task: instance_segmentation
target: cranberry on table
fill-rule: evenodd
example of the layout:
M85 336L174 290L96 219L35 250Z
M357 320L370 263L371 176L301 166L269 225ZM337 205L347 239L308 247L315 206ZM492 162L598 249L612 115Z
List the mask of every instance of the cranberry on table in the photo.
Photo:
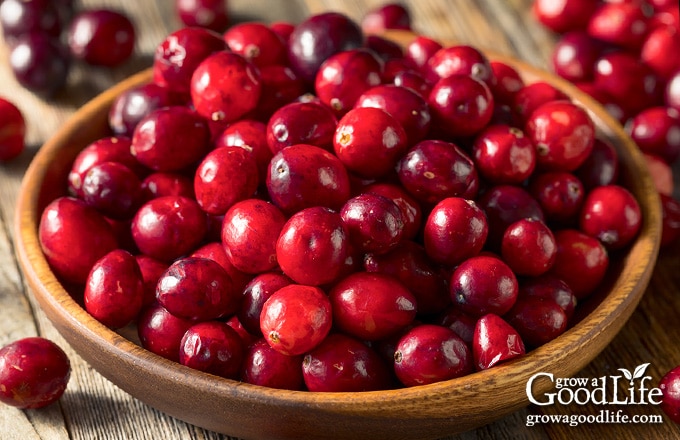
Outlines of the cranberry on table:
M379 33L389 29L411 30L411 18L409 10L403 5L396 3L387 3L383 5L370 10L364 15L360 22L361 28L365 33Z
M473 142L471 156L480 175L493 184L509 183L514 184L520 184L532 174L536 165L536 150L531 142L520 129L506 125L495 124L489 126L478 133Z
M88 170L84 177L81 190L83 200L89 205L100 211L107 217L120 220L131 219L140 205L141 199L141 181L133 171L125 165L118 162L105 162L93 166Z
M129 17L121 12L105 9L94 9L79 12L71 21L68 31L68 41L70 52L74 57L92 65L111 67L119 65L128 60L131 56L134 50L136 34L134 26Z
M244 328L253 335L261 335L260 322L260 316L264 302L276 291L285 286L294 283L291 279L281 273L275 272L266 272L255 276L243 289L243 297L237 315Z
M0 134L0 161L9 161L20 155L25 150L26 122L22 113L14 103L4 98L0 98L0 119L2 119L3 128Z
M342 207L339 212L349 232L349 238L353 245L359 252L379 254L385 253L396 247L403 237L404 223L400 208L391 200L383 196L372 193L363 193L349 199Z
M565 281L571 289L578 301L590 295L603 279L609 265L609 255L603 244L597 239L575 229L563 229L554 232L555 239L557 244L557 253L555 262L548 273L553 275Z
M137 321L137 329L142 347L156 354L172 361L179 362L180 343L185 333L195 322L189 319L181 318L174 315L169 312L161 305L157 302L150 303L150 305L143 309Z
M268 344L281 353L293 356L305 353L318 346L326 337L330 331L332 324L332 313L330 300L324 291L317 287L297 284L291 284L281 288L269 297L263 306L260 321L261 331Z
M579 225L581 230L587 234L597 238L609 248L614 249L619 249L629 244L636 236L642 225L642 214L638 202L630 191L619 185L609 185L595 188L586 195L580 214Z
M157 109L177 104L179 103L177 97L166 87L161 86L155 83L147 83L127 90L116 97L110 108L108 118L110 127L115 134L131 137L137 124L146 116L151 112Z
M472 348L472 352L475 366L478 371L484 370L499 364L521 356L526 353L526 348L523 340L517 330L501 317L493 313L489 313L479 318L474 329Z
M455 378L471 373L473 368L471 351L467 344L452 330L446 327L432 324L423 324L414 327L401 337L397 344L394 356L394 370L400 382L407 387L422 385Z
M680 367L675 367L666 373L660 381L658 386L662 393L661 400L661 408L668 417L675 423L680 423Z
M228 4L227 0L175 0L175 10L181 22L185 25L191 27L199 27L209 29L217 32L221 32L229 25L229 19Z
M272 153L276 154L285 147L300 144L314 145L329 151L333 150L333 141L338 121L331 108L320 102L313 101L309 102L294 102L287 104L276 110L267 123L266 132L267 143Z
M65 352L55 343L42 337L28 337L11 342L0 349L0 401L6 404L23 409L42 408L55 402L65 393L71 372L71 366L70 361Z
M66 84L71 65L70 55L67 48L56 39L43 33L34 32L18 36L10 50L9 62L13 75L22 86L44 98L50 99Z
M245 352L245 347L238 333L223 321L207 321L194 324L185 333L180 343L179 362L183 365L221 377L232 379L238 379Z
M242 365L240 374L240 378L243 382L266 387L278 389L297 390L302 390L304 383L302 372L303 355L292 356L286 355L274 350L262 337L247 348Z

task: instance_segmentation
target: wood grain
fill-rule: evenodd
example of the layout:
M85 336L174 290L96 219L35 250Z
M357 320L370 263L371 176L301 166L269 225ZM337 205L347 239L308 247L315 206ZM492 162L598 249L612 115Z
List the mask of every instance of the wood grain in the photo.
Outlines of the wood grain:
M105 6L123 9L135 19L139 33L136 58L115 71L76 69L69 80L69 87L52 101L45 103L17 85L4 61L0 66L0 95L12 99L24 112L29 124L28 149L18 160L0 167L0 344L27 335L41 334L57 342L66 350L75 366L68 392L58 404L42 410L21 411L7 406L0 406L0 439L82 439L190 439L228 439L232 438L188 425L151 408L119 389L95 371L74 352L50 323L34 301L14 257L14 209L20 180L34 153L77 109L99 92L131 74L148 66L155 46L162 37L179 26L169 1L154 2L125 0L82 0L83 7ZM530 18L530 0L412 0L403 2L413 13L415 30L438 39L453 39L519 57L541 67L546 67L554 37ZM665 371L680 363L678 313L680 309L679 274L680 254L674 249L663 253L645 297L621 333L602 354L583 370L580 376L597 377L614 372L620 367L631 368L645 362L651 362L650 373L657 381ZM597 414L599 407L552 407L523 409L491 425L446 439L481 439L524 438L530 439L601 438L635 439L640 438L679 438L677 427L668 421L658 426L643 425L631 426L616 425L571 427L559 424L525 426L526 414ZM370 7L380 4L381 0L291 0L281 1L249 0L230 0L234 20L290 21L299 22L308 14L331 9L339 10L358 20ZM0 56L6 60L6 50L2 47ZM651 413L659 414L658 408L648 408ZM630 414L637 414L638 408L633 408Z

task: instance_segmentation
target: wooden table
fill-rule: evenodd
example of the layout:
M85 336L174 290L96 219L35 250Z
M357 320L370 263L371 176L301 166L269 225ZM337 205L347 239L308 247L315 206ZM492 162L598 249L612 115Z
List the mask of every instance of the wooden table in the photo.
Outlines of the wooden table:
M0 49L0 95L10 99L20 107L28 122L27 151L16 160L0 166L0 345L27 336L39 334L54 340L66 350L72 361L73 371L68 390L59 403L43 409L23 411L0 404L0 438L8 440L53 440L226 439L231 438L189 425L157 411L134 399L102 377L81 359L58 334L33 301L15 259L12 234L16 196L23 173L37 149L76 109L97 93L125 77L149 65L154 48L166 34L180 26L172 8L173 1L105 0L82 0L81 4L88 7L104 6L122 9L135 20L138 36L135 59L113 71L79 67L72 72L67 89L52 101L45 103L17 85L8 68L5 48ZM402 0L411 10L416 31L437 39L451 39L519 57L538 66L545 67L555 38L532 18L530 10L531 0ZM680 363L680 270L680 252L671 249L663 252L650 286L638 309L617 338L579 377L594 378L618 374L618 368L632 369L643 363L650 363L647 373L653 377L653 387L666 371ZM603 406L571 404L527 408L490 425L449 439L487 439L504 438L553 439L574 438L599 439L680 438L680 428L666 419L660 424L587 424L574 427L559 423L538 424L532 427L526 427L527 415L597 415ZM358 20L369 9L381 4L382 0L230 0L233 21L256 20L267 22L285 20L296 23L308 15L328 10L340 11ZM630 416L663 414L657 406L607 406Z

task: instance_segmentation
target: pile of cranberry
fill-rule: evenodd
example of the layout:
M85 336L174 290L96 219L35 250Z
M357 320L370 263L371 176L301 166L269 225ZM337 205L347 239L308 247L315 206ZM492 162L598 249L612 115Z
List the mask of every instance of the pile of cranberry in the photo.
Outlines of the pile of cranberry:
M582 0L536 0L533 4L534 16L545 26L559 35L551 59L552 71L570 81L601 103L622 124L643 153L660 194L664 216L677 223L680 218L680 201L673 199L673 167L680 158L680 57L676 56L680 49L680 20L678 0L612 0L604 1ZM664 246L676 240L677 233L665 228L663 240Z

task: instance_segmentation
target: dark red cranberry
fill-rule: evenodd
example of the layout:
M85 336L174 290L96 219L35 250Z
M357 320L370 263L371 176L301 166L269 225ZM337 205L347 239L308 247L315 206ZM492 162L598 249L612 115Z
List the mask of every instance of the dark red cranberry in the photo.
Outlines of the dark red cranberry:
M179 362L180 343L187 330L195 323L191 320L178 317L170 313L162 306L156 302L154 302L142 311L137 322L137 327L138 333L142 347L156 354L172 361Z
M662 226L661 247L668 247L676 242L680 236L680 201L677 200L667 195L660 194L662 211Z
M680 423L680 366L672 369L665 374L661 379L659 383L659 388L661 391L661 407L664 412L673 422Z
M337 12L326 12L311 16L296 26L289 38L288 45L288 54L289 62L294 71L304 80L310 83L314 81L319 68L324 61L336 53L360 47L364 44L364 36L358 24L345 15Z
M175 172L152 172L143 179L141 186L142 198L145 202L155 198L167 196L180 196L195 199L195 194L194 190L193 179L186 174Z
M85 173L81 190L83 200L89 205L100 211L107 217L120 220L131 219L141 202L141 181L133 171L125 165L118 162L104 162L93 166Z
M566 225L572 223L577 217L583 203L586 192L582 183L574 174L563 171L553 171L536 174L532 177L528 187L530 192L540 205L547 221L555 224Z
M134 25L128 16L121 12L105 9L95 9L80 11L71 21L68 32L68 42L71 54L76 58L92 65L111 67L121 64L129 59L134 51L136 35Z
M131 137L137 124L147 115L151 112L160 108L178 104L177 99L168 88L160 86L154 83L148 83L127 90L116 97L109 111L108 119L110 127L115 134Z
M577 300L568 284L561 279L549 274L545 274L540 276L523 278L520 283L518 299L530 297L536 297L556 303L565 313L567 319L571 319L574 313L577 304Z
M277 110L287 104L293 102L308 90L306 85L291 68L285 65L268 65L260 68L261 89L260 98L253 116L262 121L267 122Z
M270 346L281 353L292 356L303 354L318 346L326 337L331 329L332 321L332 314L331 305L326 293L319 288L307 285L291 284L281 288L269 297L263 306L260 319L260 327L265 339Z
M541 81L536 81L521 88L515 95L512 107L522 122L526 122L535 110L543 104L557 100L564 100L568 99L567 95L555 86L547 82Z
M175 10L180 20L185 26L206 28L216 32L222 32L229 25L229 16L226 0L175 0Z
M680 112L680 69L677 69L670 77L667 82L665 90L664 99L666 106L671 107Z
M329 283L337 279L344 269L345 260L349 253L349 232L341 217L338 213L326 208L317 206L303 209L292 215L284 226L277 242L276 251L279 265L283 272L297 283L311 285L320 285Z
M286 63L287 59L287 50L283 40L269 27L265 24L260 22L246 22L236 24L228 28L224 34L224 38L230 50L243 56L249 61L259 67L276 64L282 65Z
M585 29L591 16L597 7L597 3L590 0L565 0L561 1L549 0L538 0L533 3L532 12L539 22L556 33L562 33L576 29Z
M144 254L136 254L135 257L138 266L141 273L144 287L143 307L146 307L156 301L155 293L157 282L160 277L165 271L168 268L169 264L156 259Z
M618 152L610 142L599 138L596 138L590 155L575 172L576 177L580 180L585 189L589 190L597 186L613 184L617 182L619 171L619 165Z
M70 360L64 351L55 343L50 340L40 337L28 337L11 342L0 349L0 401L8 405L24 409L42 408L59 400L64 393L70 378L71 370Z
M240 308L237 314L240 322L247 331L255 335L261 335L260 324L260 317L263 304L274 292L287 285L292 284L292 280L283 274L275 272L266 272L255 276L246 286L243 291L243 297L241 301Z
M387 3L383 5L370 10L365 14L361 20L361 27L363 31L368 34L373 33L380 33L388 29L411 30L411 22L410 11L403 5L396 3Z
M402 237L404 240L409 239L413 239L419 232L422 221L422 209L418 202L409 195L400 185L389 183L378 182L370 185L365 188L363 192L377 194L388 198L398 206L401 212L404 225Z
M602 44L596 39L592 37L582 30L575 30L561 36L555 45L550 59L552 70L558 75L570 81L575 82L590 81L593 77L594 66L603 49Z
M274 350L262 337L247 348L243 361L240 376L241 381L252 384L276 389L297 390L302 390L304 385L302 370L303 355L293 356L286 355Z
M557 246L552 232L546 224L540 220L528 218L519 220L509 226L504 233L501 245L501 254L503 259L517 275L537 276L547 272L555 261Z
M241 367L244 357L245 347L238 333L227 324L220 321L207 321L192 325L185 333L180 343L179 362L183 365L218 376L231 379L239 379Z
M505 317L508 323L518 332L526 346L531 347L538 347L554 339L566 330L568 322L567 316L561 307L552 301L537 297L528 297L519 299Z
M659 27L651 31L646 37L640 50L640 59L651 68L662 80L667 80L676 71L680 68L680 62L677 57L667 56L680 46L680 33L679 29L668 26L666 27Z
M221 265L229 275L237 291L242 292L246 285L252 280L253 276L243 272L235 268L228 257L221 241L213 241L207 243L193 251L190 255L192 257L212 259Z
M451 379L471 373L473 369L471 352L467 344L452 330L446 327L432 324L422 324L411 329L398 341L394 355L394 368L397 376L402 384L409 387Z
M268 146L266 138L266 124L262 122L250 119L241 119L228 126L214 141L215 149L222 147L241 147L247 150L251 151L257 165L260 185L266 181L267 168L273 155Z
M338 121L332 110L327 106L319 102L293 102L282 107L275 112L268 121L266 130L267 142L272 153L276 154L285 147L297 144L310 144L331 151L333 147L333 139Z
M400 242L403 236L404 223L400 208L391 200L381 195L370 193L363 193L349 199L342 207L339 212L348 230L350 240L356 250L362 253L371 253L380 254L388 252Z
M506 125L491 125L484 129L475 137L471 154L475 166L481 177L493 184L520 184L532 174L536 165L536 149L529 139L524 134L522 130Z
M9 62L12 72L17 80L22 86L44 98L52 98L66 83L71 63L67 48L56 39L44 33L34 32L18 36L10 49Z
M493 76L495 80L491 85L492 93L496 102L508 103L509 104L513 102L514 96L525 84L523 79L517 70L512 66L504 62L498 61L490 61Z
M26 122L22 113L14 103L4 98L0 98L0 115L2 115L3 125L2 133L0 133L0 161L9 161L20 155L25 150Z
M424 35L417 35L406 47L405 54L405 58L411 62L417 68L423 70L427 64L429 59L436 53L444 47L438 42Z
M597 86L594 81L589 82L580 82L575 84L579 89L601 104L608 113L623 125L633 114L630 109L623 107L619 101L608 93Z
M636 236L641 227L642 221L642 216L639 204L633 195L625 188L619 185L608 185L595 188L586 195L580 214L579 225L581 230L587 234L597 238L609 248L614 249L619 249L629 244Z
M477 319L463 312L456 305L451 305L437 318L436 323L452 330L470 347L472 343L474 331Z
M333 148L336 155L348 170L362 177L373 178L381 177L394 170L395 165L407 150L409 142L406 132L399 121L384 109L371 107L358 107L350 110L339 120L333 140Z
M643 152L656 155L664 159L667 163L671 164L677 160L680 155L680 114L676 109L658 106L644 109L630 120L626 126L627 131L638 146Z
M398 60L403 61L403 50L402 46L386 37L378 36L380 35L367 35L365 45L366 48L376 54L376 55L381 61L385 62L389 60ZM384 75L381 77L385 78Z
M477 370L484 370L495 366L499 364L524 355L526 350L524 343L519 333L506 321L501 317L495 314L491 313L478 318L473 335L472 352L474 360L474 364Z
M588 21L587 31L593 38L622 47L632 49L636 49L641 46L648 31L648 19L641 2L625 2L605 3L597 7Z
M440 79L455 75L466 75L483 82L490 87L494 84L495 78L493 75L493 70L487 57L479 50L472 46L466 45L456 45L445 47L432 54L424 67L424 72L427 79L433 83L437 83Z
M64 23L60 18L57 2L49 0L4 0L0 6L0 23L5 40L11 46L15 43L15 39L25 34L36 32L47 34L51 38L58 39L62 30Z

